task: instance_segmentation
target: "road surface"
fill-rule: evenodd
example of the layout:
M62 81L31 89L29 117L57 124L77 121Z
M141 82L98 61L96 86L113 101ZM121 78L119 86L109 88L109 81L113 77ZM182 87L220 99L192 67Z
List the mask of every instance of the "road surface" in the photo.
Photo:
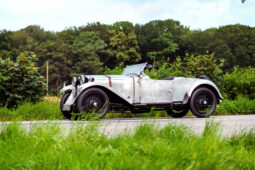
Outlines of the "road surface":
M222 136L231 136L237 133L243 132L247 132L254 128L255 131L255 115L239 115L237 116L212 116L209 118L199 118L193 117L173 118L130 118L108 119L102 119L100 122L96 121L71 121L67 120L47 121L20 121L16 123L23 127L29 129L35 125L42 126L50 124L56 124L63 128L63 133L66 134L74 127L80 126L85 126L89 124L93 124L97 123L99 126L99 131L107 135L108 136L112 136L117 135L124 132L128 133L132 133L137 126L146 123L153 123L157 126L161 128L169 124L177 124L177 125L181 124L186 126L193 131L197 133L201 133L204 130L205 124L208 121L218 122L220 127L222 131ZM11 121L9 122L0 122L0 130L6 124L12 123Z

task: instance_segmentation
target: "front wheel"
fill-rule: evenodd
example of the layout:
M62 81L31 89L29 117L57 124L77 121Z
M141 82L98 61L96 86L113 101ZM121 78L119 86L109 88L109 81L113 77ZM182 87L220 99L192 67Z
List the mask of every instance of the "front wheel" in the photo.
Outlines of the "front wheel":
M176 118L180 118L184 116L188 113L189 109L187 106L177 106L173 108L167 110L168 115L170 115L172 117Z
M198 117L201 118L207 117L212 114L215 110L216 108L217 100L215 95L210 89L203 87L196 89L193 93L191 97L189 102L190 108L193 114Z
M81 118L92 118L90 117L102 118L107 113L108 113L110 105L109 102L109 98L107 94L102 90L98 88L91 88L89 89L84 91L79 97L77 101L77 105L79 114Z

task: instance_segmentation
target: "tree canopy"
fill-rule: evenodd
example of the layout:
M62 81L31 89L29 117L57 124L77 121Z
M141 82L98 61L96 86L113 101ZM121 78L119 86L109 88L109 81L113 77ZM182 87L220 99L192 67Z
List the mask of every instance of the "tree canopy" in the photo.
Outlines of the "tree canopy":
M223 69L226 72L231 70L236 66L242 67L255 66L255 28L239 24L222 26L218 28L212 28L205 30L192 30L175 20L168 19L166 20L156 20L143 24L136 24L126 21L120 21L111 25L103 24L99 22L93 23L78 27L71 27L59 32L46 31L38 25L31 25L17 31L0 30L0 56L3 60L8 58L15 60L23 52L33 52L38 58L37 64L41 74L45 75L46 61L49 61L50 87L53 91L57 91L65 80L69 80L71 76L82 74L103 74L106 67L111 69L121 64L132 64L147 61L159 66L165 63L174 63L178 57L183 60L189 56L197 56L201 55L214 54L216 61L224 59L225 63Z

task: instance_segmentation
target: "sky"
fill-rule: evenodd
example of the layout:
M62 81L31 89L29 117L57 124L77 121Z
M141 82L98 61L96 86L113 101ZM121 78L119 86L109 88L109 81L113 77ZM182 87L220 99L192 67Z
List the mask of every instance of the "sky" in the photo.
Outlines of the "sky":
M78 27L93 22L100 22L106 24L112 24L118 21L129 21L135 24L137 23L144 24L152 20L157 20L172 19L180 21L185 26L187 26L191 29L199 29L204 30L208 28L238 23L255 27L255 0L248 0L244 3L239 0L0 0L0 30L5 29L15 31L30 25L39 25L46 30L53 31L61 31L69 27L76 26Z

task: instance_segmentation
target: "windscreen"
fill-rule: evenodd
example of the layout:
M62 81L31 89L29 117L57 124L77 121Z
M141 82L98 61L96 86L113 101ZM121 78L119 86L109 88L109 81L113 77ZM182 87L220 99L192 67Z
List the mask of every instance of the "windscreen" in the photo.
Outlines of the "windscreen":
M122 75L127 75L136 73L136 74L140 75L140 74L144 69L147 64L148 63L141 63L143 64L139 64L127 66L126 67L123 72Z

